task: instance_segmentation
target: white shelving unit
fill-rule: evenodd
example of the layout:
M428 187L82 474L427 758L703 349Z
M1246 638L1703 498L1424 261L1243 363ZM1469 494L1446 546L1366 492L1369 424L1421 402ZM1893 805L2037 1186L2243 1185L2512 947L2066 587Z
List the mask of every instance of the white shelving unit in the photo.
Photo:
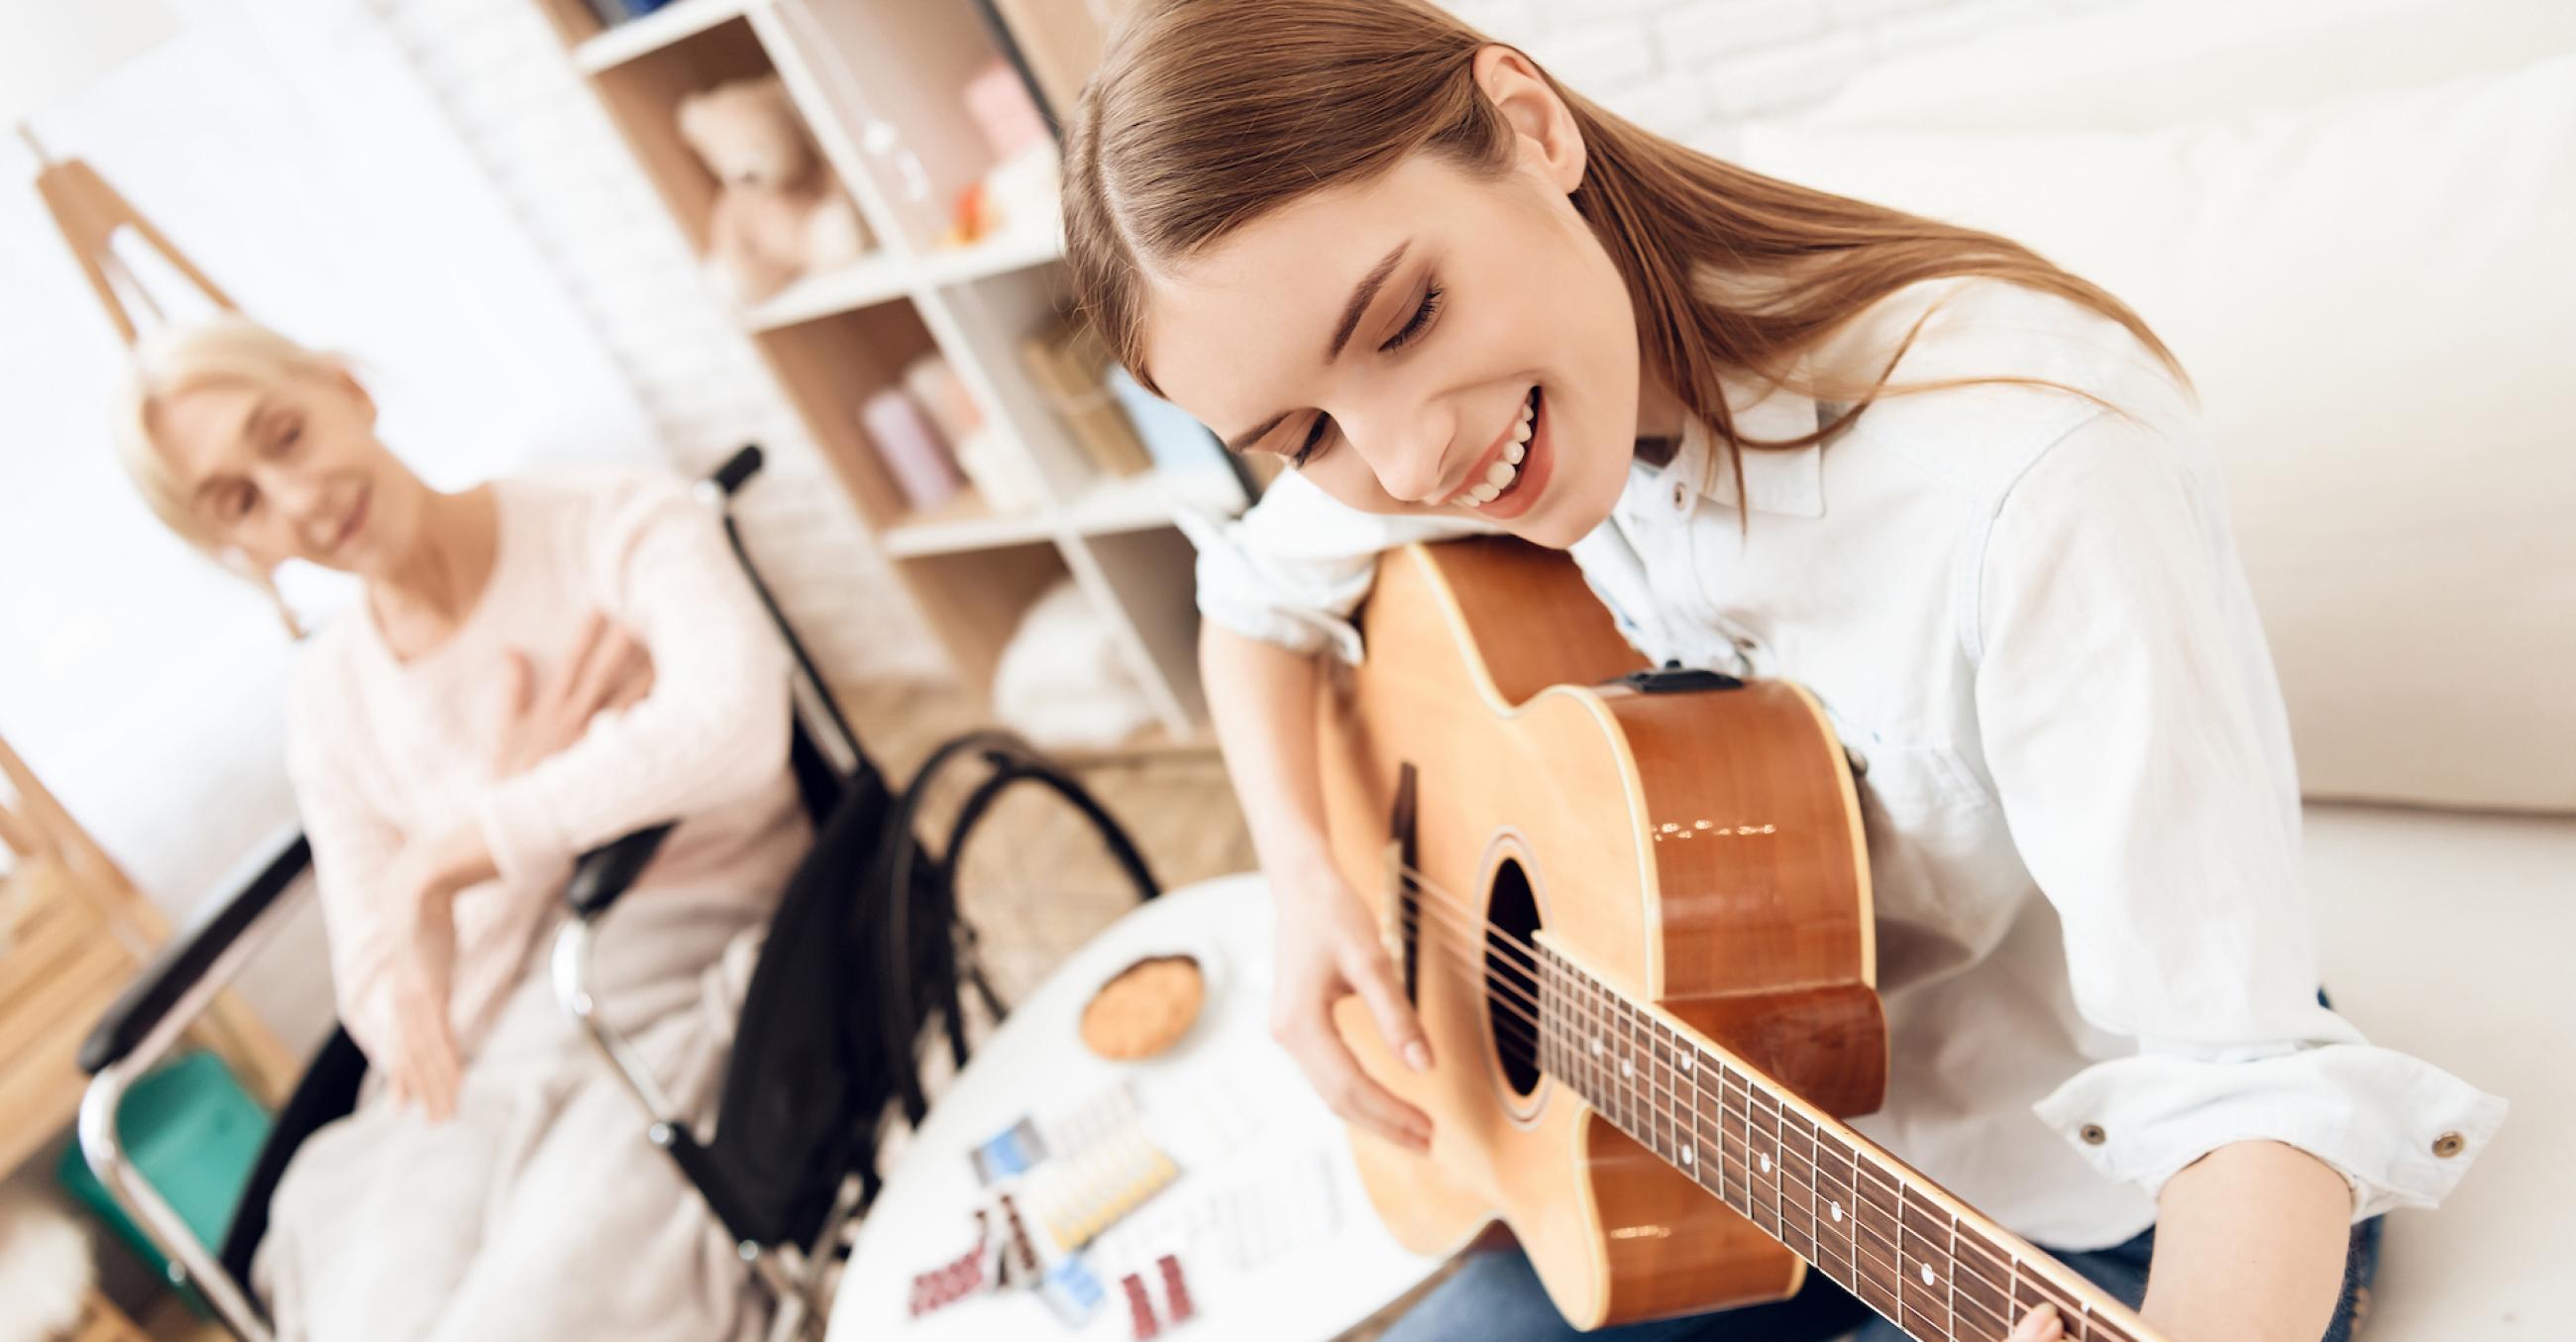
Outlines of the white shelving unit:
M1070 576L1104 618L1171 741L1199 740L1205 708L1196 673L1192 553L1171 520L1176 506L1231 513L1249 500L1211 439L1205 466L1102 476L1026 371L1018 346L1065 305L1058 220L1016 220L973 247L942 248L951 202L992 165L960 99L966 81L1000 53L970 0L680 0L641 18L606 28L583 0L537 0L693 245L703 254L715 186L677 134L674 109L685 94L730 79L775 72L878 242L857 264L805 278L736 314L968 684L988 690L994 664L1023 611L1050 585ZM976 400L1038 506L1000 514L970 491L929 514L912 513L859 427L858 407L923 352L938 349Z

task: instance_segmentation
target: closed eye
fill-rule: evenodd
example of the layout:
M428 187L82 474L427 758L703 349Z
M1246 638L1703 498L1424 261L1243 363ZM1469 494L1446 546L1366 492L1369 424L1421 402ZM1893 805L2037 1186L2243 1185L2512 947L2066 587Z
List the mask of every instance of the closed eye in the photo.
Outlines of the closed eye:
M1382 352L1392 352L1410 343L1421 335L1437 316L1444 298L1444 290L1435 283L1428 287L1423 298L1404 327L1379 346Z
M1328 416L1318 415L1311 424L1299 447L1290 457L1291 467L1302 467L1312 459L1323 445L1331 427L1331 421Z

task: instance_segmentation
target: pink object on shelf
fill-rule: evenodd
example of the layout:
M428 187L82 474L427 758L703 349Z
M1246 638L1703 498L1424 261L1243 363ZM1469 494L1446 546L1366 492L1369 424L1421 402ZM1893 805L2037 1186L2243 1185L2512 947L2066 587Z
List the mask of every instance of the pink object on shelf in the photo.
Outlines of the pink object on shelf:
M868 398L860 410L860 420L878 454L910 506L917 511L932 509L955 495L962 482L956 466L928 415L899 386L883 390Z
M982 427L982 415L956 373L942 356L932 353L920 356L905 368L902 379L904 388L929 415L943 439L957 451Z
M967 109L993 153L996 162L1006 162L1030 146L1053 143L1044 119L1019 76L1007 63L997 58L969 81L962 96Z

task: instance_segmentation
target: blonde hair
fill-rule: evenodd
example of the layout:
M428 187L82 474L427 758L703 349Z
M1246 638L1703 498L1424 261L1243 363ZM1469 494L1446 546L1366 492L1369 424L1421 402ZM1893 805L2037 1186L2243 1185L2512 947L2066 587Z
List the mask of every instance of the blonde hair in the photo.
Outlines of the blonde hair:
M1495 178L1510 169L1515 131L1474 82L1473 58L1490 40L1445 12L1418 0L1144 0L1128 17L1083 93L1068 134L1064 196L1068 261L1078 302L1120 360L1144 382L1145 272L1189 259L1248 222L1320 189L1370 181L1416 151L1429 151L1472 173ZM1669 383L1687 410L1735 447L1794 448L1835 435L1877 397L1981 383L2036 383L2100 399L2043 379L1996 375L1888 388L1895 357L1867 387L1796 373L1796 359L1881 298L1910 283L1943 276L1993 277L2062 296L2120 323L2188 386L2178 362L2138 316L2110 294L2007 239L1773 179L1695 151L1613 115L1540 72L1573 116L1587 154L1584 179L1570 199L1615 263L1637 313L1642 363ZM1818 399L1850 406L1834 423L1794 439L1760 443L1737 437L1720 382L1720 369L1746 370ZM1895 352L1899 358L1923 325L1919 318Z
M207 529L161 448L155 429L159 408L168 398L216 384L270 389L300 378L334 378L347 374L348 364L340 357L308 348L239 313L227 312L150 332L133 349L128 371L110 409L110 418L120 462L148 506L169 529L220 561L219 542Z

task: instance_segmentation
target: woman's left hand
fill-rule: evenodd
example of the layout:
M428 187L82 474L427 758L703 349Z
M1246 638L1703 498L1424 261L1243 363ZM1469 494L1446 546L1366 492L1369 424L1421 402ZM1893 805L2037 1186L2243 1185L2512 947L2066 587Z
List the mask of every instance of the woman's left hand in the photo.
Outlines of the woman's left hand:
M2054 1304L2042 1304L2024 1315L2007 1338L2007 1342L2056 1342L2064 1337L2064 1327Z

